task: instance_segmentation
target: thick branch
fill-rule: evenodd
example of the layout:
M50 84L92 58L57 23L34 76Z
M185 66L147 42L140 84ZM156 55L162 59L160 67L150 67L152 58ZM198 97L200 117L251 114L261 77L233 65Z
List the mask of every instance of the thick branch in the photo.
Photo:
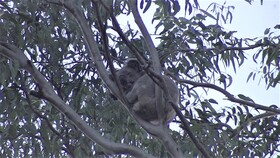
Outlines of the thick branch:
M136 115L135 118L135 119L140 125L142 127L149 133L153 136L154 136L160 140L162 144L172 156L174 158L182 158L184 157L182 152L178 144L177 144L169 133L168 131L168 127L165 125L159 124L161 125L154 125L150 123L143 120Z
M153 62L153 69L158 73L160 73L162 69L161 66L158 54L156 48L150 35L139 13L137 6L137 0L131 0L130 2L129 0L130 8L134 17L135 22L138 26L143 36L147 46Z
M162 70L158 54L156 48L146 27L139 13L137 6L137 0L131 0L129 4L130 4L130 8L134 17L135 22L138 26L144 38L148 49L151 56L153 62L152 65L153 68L156 73L160 74ZM163 109L165 108L162 100L163 96L161 88L158 86L156 86L155 94L156 100L156 106L159 119L159 120L163 121L164 111Z
M155 76L159 76L159 79L164 86L162 87L165 87L165 91L167 91L163 78L159 75L156 75L161 73L162 69L159 58L158 53L149 33L138 11L137 4L137 0L131 0L130 2L129 0L130 8L134 17L135 22L138 26L144 38L150 54L151 55L152 63L153 70L154 70L156 74ZM157 132L158 139L159 137L163 143L163 144L173 157L179 158L184 156L183 155L181 150L178 146L174 140L170 135L163 124L161 124L157 126L160 127L164 130L162 131ZM157 112L160 120L164 123L164 117L163 119L164 114L164 110L165 108L163 102L163 91L159 85L156 85L155 94L155 98L157 98L156 103ZM170 99L170 94L166 94Z
M67 9L74 17L80 27L85 39L85 44L89 51L89 54L93 60L96 68L97 68L99 74L102 79L106 84L112 92L115 95L119 98L120 98L120 94L118 89L114 82L111 81L108 74L109 74L104 65L102 57L97 44L94 40L94 34L91 29L87 22L83 13L77 6L74 1L54 0L46 0L49 2L54 4L61 5Z
M117 32L126 45L134 54L142 65L145 65L145 67L148 67L145 60L145 57L143 56L138 48L130 42L123 32L120 26L118 21L114 15L113 13L107 5L106 7L106 3L105 5L102 0L100 0L100 3L102 3L103 7L107 9L106 10L110 13L110 16L112 20L113 25L113 29Z
M137 0L131 0L129 4L130 4L130 8L134 17L135 22L138 26L143 36L148 49L151 56L152 62L153 60L152 65L153 69L156 73L160 74L162 69L157 51L152 39L139 13L137 6ZM158 86L156 86L155 94L156 102L156 106L159 119L159 120L163 121L164 111L163 109L165 108L162 100L163 96L161 88Z
M172 152L173 157L182 157L183 154L182 153L179 147L173 139L168 133L166 126L165 126L162 124L155 126L145 121L144 121L136 115L134 113L134 117L135 119L145 130L158 138L160 138L160 141L162 141L162 143L167 149L171 154ZM157 81L158 80L163 80L161 76L154 72L150 67L146 67L146 63L138 49L133 45L131 44L127 38L123 33L116 18L110 10L110 8L104 4L103 3L104 6L110 13L115 30L116 30L122 39L126 44L135 54L137 58L142 65L144 65L144 70L150 75L152 79L156 78ZM155 76L150 74L156 74ZM157 78L158 76L161 78Z
M135 147L130 146L125 144L117 143L108 140L103 137L96 131L89 126L87 124L84 120L82 120L80 116L63 101L54 91L51 86L44 77L34 66L27 58L21 50L14 46L9 44L4 43L0 43L0 54L15 60L26 70L30 73L37 83L40 88L40 92L41 96L50 102L60 111L72 121L74 125L80 129L86 136L98 144L103 147L110 153L107 154L122 154L126 153L133 156L138 157L154 157L147 154L141 150Z
M119 80L116 76L116 71L113 65L113 60L112 62L111 56L109 52L109 42L108 37L106 32L107 28L107 23L104 23L101 19L98 8L100 7L99 4L100 3L95 3L95 12L97 16L99 27L99 28L104 45L105 55L106 58L113 77L118 89L119 89L121 98L119 99L121 100L126 103L127 103L127 101L125 97L124 98L124 93L121 87L120 81Z

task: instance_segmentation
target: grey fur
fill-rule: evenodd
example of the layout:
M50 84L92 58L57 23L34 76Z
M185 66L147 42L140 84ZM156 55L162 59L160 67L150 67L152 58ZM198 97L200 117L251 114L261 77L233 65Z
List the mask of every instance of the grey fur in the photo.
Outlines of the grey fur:
M129 108L133 110L138 116L144 120L154 124L158 124L158 117L156 107L155 88L156 84L141 68L137 60L131 59L126 62L126 64L116 73L118 78L120 81L122 87L130 106ZM165 81L168 90L172 100L171 101L177 105L179 101L179 92L177 87L175 83L168 77L164 75L163 78ZM166 105L161 107L165 107L164 111L165 115L164 117L168 123L169 122L172 121L176 114L174 110L171 105L167 103L165 95L163 93L163 101Z

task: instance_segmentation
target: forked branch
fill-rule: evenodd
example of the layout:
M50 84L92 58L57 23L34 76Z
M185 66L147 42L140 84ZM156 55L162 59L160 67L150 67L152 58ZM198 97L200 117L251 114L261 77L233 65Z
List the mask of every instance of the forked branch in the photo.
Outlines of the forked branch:
M68 105L56 94L52 87L43 76L28 59L20 49L13 45L5 43L0 43L0 55L7 57L16 61L26 70L29 72L36 82L40 90L41 97L45 99L50 102L74 124L89 138L104 148L105 148L108 154L121 154L126 153L132 156L139 157L154 157L149 155L143 151L135 147L130 146L125 144L117 143L111 141L103 137L95 130L89 126L87 124L84 120L82 120L80 116Z

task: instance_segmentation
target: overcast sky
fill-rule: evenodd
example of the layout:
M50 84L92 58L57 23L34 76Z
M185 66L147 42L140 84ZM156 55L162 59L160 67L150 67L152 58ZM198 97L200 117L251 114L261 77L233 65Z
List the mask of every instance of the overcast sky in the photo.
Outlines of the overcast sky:
M256 0L252 5L249 4L243 0L228 0L225 4L235 6L233 13L233 20L231 24L223 24L223 27L229 30L239 31L235 34L239 37L263 37L265 28L273 28L275 25L280 24L280 0L265 0L262 6L260 3L260 0ZM244 65L243 65L238 69L235 75L232 70L233 80L233 85L228 89L231 93L236 94L243 94L248 96L253 99L257 103L266 105L270 105L274 104L280 106L280 88L279 84L276 88L271 88L267 91L265 87L264 80L259 81L260 76L256 77L255 81L250 80L247 84L246 80L250 72L259 70L260 66L254 63L251 59L250 54L256 53L256 49L251 51L247 51L247 56L250 61L245 61ZM212 1L208 0L203 3L200 2L201 7L204 8L208 6ZM216 0L216 2L223 4L224 0ZM280 32L279 30L274 30L279 36Z

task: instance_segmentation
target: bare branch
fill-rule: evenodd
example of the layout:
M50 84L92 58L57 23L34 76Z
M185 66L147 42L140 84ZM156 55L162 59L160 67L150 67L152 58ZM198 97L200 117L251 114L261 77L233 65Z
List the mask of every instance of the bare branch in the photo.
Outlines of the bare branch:
M259 104L252 102L247 101L236 98L231 94L224 89L217 86L213 84L207 83L199 83L187 80L179 80L179 82L190 84L196 87L204 87L213 89L218 91L225 95L228 99L230 101L241 104L241 105L245 105L258 109L275 113L280 114L280 109L274 108L273 108Z
M254 108L259 109L266 111L271 112L278 114L280 114L280 109L278 108L273 108L259 104L252 102L239 99L234 97L234 95L233 95L224 89L216 85L208 83L201 83L188 80L184 80L177 77L168 72L167 73L173 78L180 83L184 83L192 85L195 87L201 87L210 88L215 90L225 95L229 101L235 102L236 103L240 103L238 104L249 106Z
M153 62L153 69L158 73L160 73L162 69L161 66L158 54L156 48L146 27L138 11L137 4L137 0L131 0L130 2L129 0L130 8L134 17L135 22L138 26L144 38L150 54Z
M249 50L264 46L264 44L256 44L254 45L253 45L245 47L224 47L212 48L208 48L204 49L205 53L207 51L217 51L222 52L230 50L234 50L239 51ZM196 49L188 48L190 49L178 49L175 51L184 52L193 52L198 50Z

